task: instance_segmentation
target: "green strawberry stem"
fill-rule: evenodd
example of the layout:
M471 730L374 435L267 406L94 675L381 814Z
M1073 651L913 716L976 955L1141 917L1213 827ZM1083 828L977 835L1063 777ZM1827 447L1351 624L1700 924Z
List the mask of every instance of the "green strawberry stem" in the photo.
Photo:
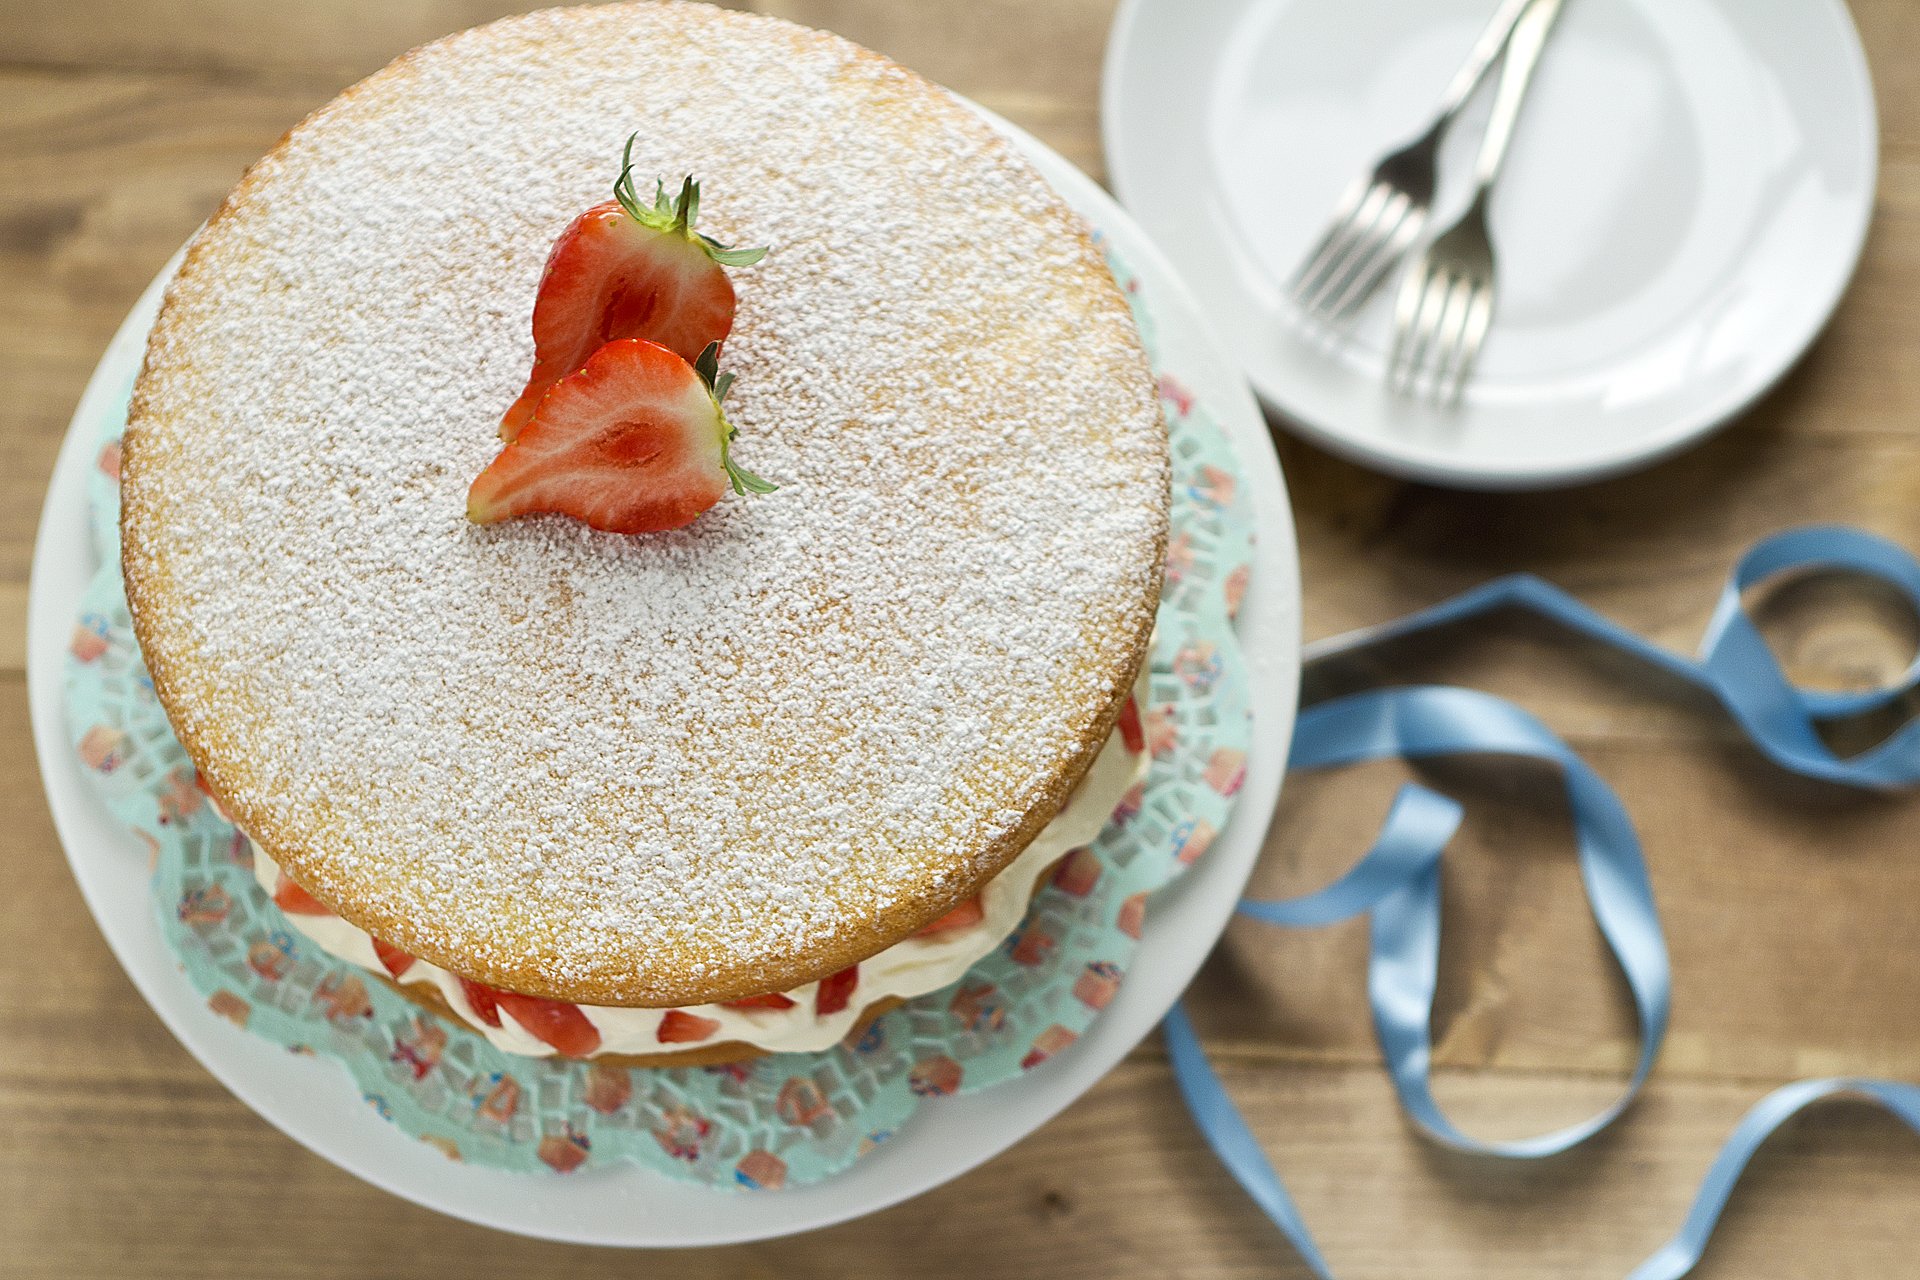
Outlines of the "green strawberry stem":
M719 342L707 344L695 362L694 368L713 398L721 427L720 445L722 465L736 494L743 495L749 493L764 494L776 491L778 486L762 479L738 464L731 458L730 443L737 430L725 416L722 403L735 378L732 373L723 373L718 370Z
M641 224L657 231L680 236L700 245L713 261L723 266L746 266L759 262L767 253L766 247L734 248L693 230L700 203L700 184L690 175L686 175L676 198L669 200L663 182L657 180L654 200L650 208L641 202L634 184L631 154L638 132L630 135L623 150L622 167L614 185L614 197L628 215Z
M776 491L779 486L764 480L735 462L731 457L729 443L736 430L729 424L724 424L726 429L721 442L721 461L735 493L741 495L749 493L766 494Z

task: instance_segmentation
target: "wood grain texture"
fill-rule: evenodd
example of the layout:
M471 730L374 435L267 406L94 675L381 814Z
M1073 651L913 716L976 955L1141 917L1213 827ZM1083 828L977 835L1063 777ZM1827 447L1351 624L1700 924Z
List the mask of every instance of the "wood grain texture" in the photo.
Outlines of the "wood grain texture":
M312 1277L398 1275L412 1260L471 1277L580 1276L1305 1276L1199 1143L1151 1043L1058 1120L973 1175L874 1218L785 1242L652 1258L524 1241L444 1219L363 1185L286 1140L225 1093L162 1029L108 955L67 872L37 785L21 674L28 560L45 479L81 386L125 308L253 157L337 89L412 44L515 8L482 0L177 0L12 0L0 16L0 548L0 871L0 1236L5 1276ZM1698 698L1536 623L1489 624L1312 673L1316 696L1383 678L1466 682L1517 698L1566 735L1619 791L1640 826L1673 945L1675 1026L1648 1098L1615 1130L1572 1156L1521 1169L1438 1154L1408 1134L1377 1066L1362 1000L1364 936L1357 926L1300 934L1237 923L1194 990L1194 1016L1343 1278L1618 1277L1671 1232L1724 1132L1765 1088L1806 1073L1920 1071L1920 803L1859 797L1780 776ZM1773 396L1705 445L1643 474L1556 495L1471 497L1384 479L1282 438L1304 558L1307 632L1315 637L1396 615L1501 571L1537 571L1664 644L1692 647L1729 563L1746 542L1790 522L1848 519L1920 548L1920 61L1920 8L1905 0L1857 2L1883 115L1882 189L1866 261L1831 330ZM1470 818L1448 870L1436 1089L1464 1126L1491 1136L1529 1131L1584 1115L1613 1095L1632 1053L1631 1012L1578 897L1565 813L1553 775L1467 761L1420 775L1464 799ZM1808 1116L1763 1155L1700 1276L1887 1276L1911 1272L1920 1144L1864 1107L1841 1105ZM1111 0L765 0L758 6L868 43L1012 116L1098 176L1097 80ZM1798 678L1846 688L1885 679L1912 654L1920 623L1872 594L1811 586L1762 600L1764 625ZM1404 768L1382 765L1289 784L1255 886L1276 895L1323 883L1365 846Z

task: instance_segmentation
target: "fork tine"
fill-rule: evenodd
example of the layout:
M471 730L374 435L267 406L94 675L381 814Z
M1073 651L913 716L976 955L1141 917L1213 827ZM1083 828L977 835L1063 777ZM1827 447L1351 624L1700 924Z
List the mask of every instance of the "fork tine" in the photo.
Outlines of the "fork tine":
M1333 323L1346 321L1373 295L1397 262L1401 260L1424 226L1427 214L1425 207L1409 205L1399 223L1376 247L1368 262L1353 272L1346 287L1323 308L1328 318Z
M1490 280L1482 279L1477 281L1468 305L1459 351L1450 380L1444 391L1444 403L1451 405L1459 402L1469 375L1476 361L1489 329L1493 308L1493 286Z
M1393 323L1393 335L1386 366L1386 382L1391 389L1397 386L1417 322L1420 307L1431 270L1428 254L1422 253L1404 277L1396 299Z
M1411 210L1411 201L1402 192L1394 191L1380 207L1375 217L1356 236L1343 260L1327 274L1321 286L1310 299L1308 305L1325 318L1334 315L1334 303L1344 296L1356 277L1371 270Z
M1348 186L1311 251L1302 260L1289 280L1288 290L1298 296L1308 280L1324 269L1328 257L1350 223L1373 184L1370 176L1362 176Z
M1442 314L1451 277L1446 266L1427 260L1424 278L1417 283L1417 299L1408 313L1408 323L1397 331L1395 346L1395 377L1390 378L1404 394L1412 389Z
M1466 273L1454 276L1446 293L1440 317L1436 322L1434 339L1429 354L1428 366L1430 373L1429 396L1437 402L1441 401L1452 377L1454 363L1460 353L1475 286L1473 278Z
M1339 209L1329 223L1314 251L1294 275L1290 288L1296 298L1305 299L1345 252L1355 233L1356 226L1361 216L1370 216L1369 202L1384 198L1377 183L1364 177L1352 187L1342 201Z
M1317 308L1316 299L1323 293L1329 281L1339 273L1358 245L1364 242L1395 193L1383 184L1376 183L1371 185L1351 216L1337 228L1324 254L1316 256L1316 270L1311 275L1303 277L1295 291L1296 298L1311 312Z
M1427 285L1432 275L1432 266L1424 252L1400 284L1400 297L1394 298L1394 344L1386 353L1386 384L1388 390L1399 391L1407 370L1407 357L1413 353L1413 334L1421 321L1421 303L1427 302Z

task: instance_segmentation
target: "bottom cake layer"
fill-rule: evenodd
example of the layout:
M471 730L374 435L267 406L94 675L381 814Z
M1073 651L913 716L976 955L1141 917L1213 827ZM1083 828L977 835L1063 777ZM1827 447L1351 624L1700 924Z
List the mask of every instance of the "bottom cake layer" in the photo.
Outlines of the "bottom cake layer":
M830 1049L903 1000L950 985L1018 928L1038 887L1058 863L1062 875L1074 875L1073 854L1092 842L1118 810L1138 805L1150 761L1138 731L1138 703L1146 695L1144 670L1125 714L1067 804L1021 855L975 897L907 939L848 969L798 988L734 1001L673 1009L582 1006L495 990L387 945L340 917L289 879L256 843L254 853L255 876L295 928L327 953L389 980L410 997L480 1033L503 1051L533 1057L560 1056L614 1060L636 1065L705 1065L771 1053Z

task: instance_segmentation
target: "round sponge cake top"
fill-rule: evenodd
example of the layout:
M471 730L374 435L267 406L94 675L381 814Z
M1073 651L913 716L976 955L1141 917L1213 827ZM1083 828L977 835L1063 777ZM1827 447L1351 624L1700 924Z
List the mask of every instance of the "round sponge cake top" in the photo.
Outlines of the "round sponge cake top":
M138 636L169 717L220 803L298 882L373 935L486 984L583 1004L680 1006L790 988L877 953L953 907L1018 854L1061 805L1109 733L1143 656L1158 597L1169 500L1167 442L1149 372L1126 306L1079 222L1024 159L947 92L838 37L700 5L646 3L537 13L457 35L409 54L315 113L250 171L192 246L155 329L129 423L124 466L124 568ZM574 215L607 198L623 141L634 131L637 174L703 181L702 227L723 242L771 246L762 264L732 271L741 305L725 354L737 457L780 490L724 500L683 531L628 538L545 515L482 528L465 519L465 488L500 448L495 426L531 368L530 314L547 249Z

